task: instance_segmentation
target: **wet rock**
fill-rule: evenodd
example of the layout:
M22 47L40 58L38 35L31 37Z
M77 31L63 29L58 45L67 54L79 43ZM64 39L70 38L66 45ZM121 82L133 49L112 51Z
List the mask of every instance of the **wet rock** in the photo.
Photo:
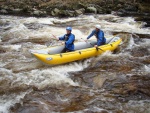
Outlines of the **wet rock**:
M41 12L37 10L33 12L33 15L39 16Z
M5 9L6 11L2 11L4 15L5 14L16 14L32 16L42 16L49 15L61 17L76 16L86 13L110 14L113 11L117 11L121 9L126 11L119 11L118 14L120 16L135 15L140 12L150 12L149 3L148 5L146 1L134 1L133 5L131 2L132 1L126 0L116 0L118 1L110 0L104 0L96 1L98 0L92 1L85 1L87 2L81 1L83 2L75 1L63 1L63 3L62 5L62 1L46 1L48 0L42 1L41 0L35 1L29 1L25 0L17 1L13 0L11 1L7 1L2 4L2 6L0 6L0 9ZM33 12L33 7L37 7L37 9L38 11ZM13 9L21 9L22 11L15 10ZM60 10L59 13L55 10L58 9ZM82 8L86 9L84 10L86 11L81 11ZM7 10L8 13L6 13Z
M97 11L98 14L103 14L104 12L105 11L101 8L98 8Z
M77 16L83 14L84 14L85 10L83 7L82 9L76 10L75 11L75 15Z
M33 10L31 6L26 5L22 7L22 12L24 12L26 14L30 12L31 11L32 13L32 9Z
M150 4L148 3L140 3L142 4L138 4L139 11L142 12L150 13Z
M100 88L102 87L104 83L107 79L107 76L99 75L95 77L94 76L93 81L95 85L95 87Z
M3 5L2 4L1 8L7 10L9 9L9 6Z
M86 8L86 5L80 2L78 4L78 8Z
M15 13L21 13L22 11L23 10L18 8L16 9L12 9L12 12Z
M5 14L9 13L6 11L8 10L3 9L1 11L0 9L0 13Z
M118 3L117 8L122 8L123 7L120 3L119 5Z
M95 13L96 14L97 13L97 9L94 7L87 7L86 12L87 13Z
M125 10L128 11L134 11L134 12L138 11L137 7L133 5L125 5Z
M68 17L70 14L71 13L67 10L61 10L58 16L61 17Z
M75 16L79 16L77 15L76 15L75 11L68 11L68 16L72 17ZM79 15L81 15L80 13Z
M125 16L126 14L126 13L125 9L119 9L117 13L117 15L121 16Z
M68 17L69 16L70 17L75 16L75 11L65 10L60 10L56 8L52 11L51 12L52 17L53 16L64 17Z
M31 12L31 15L38 16L42 16L46 15L46 11L34 10L36 11Z
M58 16L60 14L60 10L57 8L55 8L52 12L51 10L51 15L54 16Z

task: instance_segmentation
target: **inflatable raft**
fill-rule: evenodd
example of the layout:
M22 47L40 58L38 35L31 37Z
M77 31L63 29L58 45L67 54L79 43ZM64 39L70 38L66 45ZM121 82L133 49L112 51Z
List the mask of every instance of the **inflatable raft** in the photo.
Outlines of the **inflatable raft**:
M101 54L105 52L106 51L114 51L118 46L121 42L122 41L120 37L115 36L115 37L110 38L106 38L106 44L104 45L98 46L98 48L92 47L96 44L96 40L88 40L86 43L85 41L79 42L74 43L75 47L75 51L71 52L68 52L64 53L63 51L65 46L64 45L49 47L42 49L34 50L30 50L31 54L37 58L39 60L46 64L51 65L55 65L62 64L79 60L96 56Z

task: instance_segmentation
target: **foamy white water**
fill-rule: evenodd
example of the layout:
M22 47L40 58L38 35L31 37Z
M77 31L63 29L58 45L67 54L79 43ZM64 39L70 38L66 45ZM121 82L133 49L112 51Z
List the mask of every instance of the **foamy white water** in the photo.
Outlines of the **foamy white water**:
M0 98L0 113L9 113L9 109L12 105L13 107L15 103L19 103L21 100L22 99L23 99L26 94L30 92L24 92L16 96L16 94L6 95L0 96L1 100Z

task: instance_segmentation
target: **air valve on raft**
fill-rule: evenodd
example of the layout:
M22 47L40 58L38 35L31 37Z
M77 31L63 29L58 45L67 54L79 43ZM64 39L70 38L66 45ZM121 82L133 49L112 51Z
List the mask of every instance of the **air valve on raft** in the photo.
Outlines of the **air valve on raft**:
M48 60L49 60L49 61L53 59L54 58L49 57L45 59Z

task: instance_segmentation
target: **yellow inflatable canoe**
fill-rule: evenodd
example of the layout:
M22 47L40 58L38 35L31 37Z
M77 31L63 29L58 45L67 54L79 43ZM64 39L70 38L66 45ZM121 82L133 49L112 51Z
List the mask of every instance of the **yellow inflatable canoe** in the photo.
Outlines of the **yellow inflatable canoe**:
M79 60L83 59L88 58L99 55L105 52L106 51L112 51L116 49L121 42L122 41L120 37L113 37L111 38L106 38L106 44L98 47L98 48L93 47L93 46L96 42L96 40L89 40L88 42L82 41L84 42L79 42L75 43L75 51L71 52L64 53L60 53L63 51L64 47L64 45L59 46L55 46L42 49L34 50L30 50L31 54L36 57L36 58L44 63L49 65L53 65L62 64Z

